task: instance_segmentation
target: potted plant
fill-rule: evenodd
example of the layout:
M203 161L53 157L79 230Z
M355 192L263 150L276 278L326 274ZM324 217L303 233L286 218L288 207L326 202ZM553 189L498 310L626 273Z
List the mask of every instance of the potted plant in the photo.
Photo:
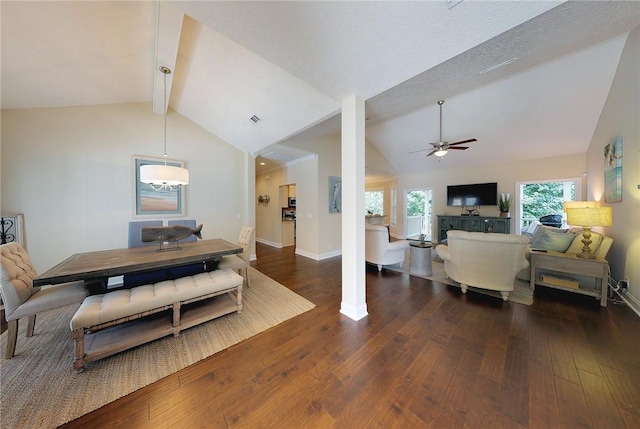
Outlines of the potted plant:
M511 202L511 198L510 193L501 193L500 196L499 200L499 204L500 216L503 217L510 217L509 209L510 209Z

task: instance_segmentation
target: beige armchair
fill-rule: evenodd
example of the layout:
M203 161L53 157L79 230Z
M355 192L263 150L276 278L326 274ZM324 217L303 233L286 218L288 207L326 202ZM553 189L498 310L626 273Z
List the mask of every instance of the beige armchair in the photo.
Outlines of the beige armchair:
M28 317L28 322L26 336L31 337L35 329L36 314L50 310L81 302L89 295L88 289L84 286L84 282L75 282L41 288L33 286L33 280L37 275L29 255L21 245L15 242L1 245L0 284L0 291L5 312L5 317L8 324L8 333L6 355L7 360L14 356L17 341L18 323L20 318Z
M448 277L459 283L463 293L467 292L468 286L498 291L506 302L510 293L514 288L514 282L517 274L529 265L525 257L525 253L528 243L528 238L520 235L458 231L448 231L447 236L447 245L439 245L435 248L437 253L444 261L444 268Z
M254 227L245 226L241 231L238 240L238 245L243 248L242 253L235 255L224 255L218 265L218 269L229 268L236 271L242 275L242 270L244 270L244 276L247 286L249 286L248 268L250 264L250 251L253 238Z
M384 265L390 265L404 262L405 256L405 251L409 246L409 242L406 240L389 241L389 233L387 228L381 225L365 224L365 258L366 262L376 265L380 272Z

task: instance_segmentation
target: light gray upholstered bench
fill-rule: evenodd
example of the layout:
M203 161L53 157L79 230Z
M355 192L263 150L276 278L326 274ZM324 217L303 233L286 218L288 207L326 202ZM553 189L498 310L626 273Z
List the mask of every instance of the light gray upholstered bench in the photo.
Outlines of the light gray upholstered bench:
M73 364L75 372L82 372L86 364L168 335L178 336L180 331L232 312L240 313L242 309L242 291L243 277L229 268L131 288L86 297L70 322L74 344L74 360Z

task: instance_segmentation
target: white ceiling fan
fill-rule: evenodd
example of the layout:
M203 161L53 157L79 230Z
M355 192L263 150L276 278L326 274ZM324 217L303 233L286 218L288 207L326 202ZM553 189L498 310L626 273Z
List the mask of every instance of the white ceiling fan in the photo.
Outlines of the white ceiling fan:
M449 149L454 150L465 150L469 148L466 146L458 146L467 143L478 141L474 138L465 140L452 143L447 142L443 141L442 134L442 105L444 104L444 100L440 100L436 103L438 103L440 110L440 135L439 142L435 143L430 143L433 147L430 152L425 156L435 155L439 157L446 155ZM411 154L421 152L429 150L430 149L424 149L422 150L415 151L408 153Z

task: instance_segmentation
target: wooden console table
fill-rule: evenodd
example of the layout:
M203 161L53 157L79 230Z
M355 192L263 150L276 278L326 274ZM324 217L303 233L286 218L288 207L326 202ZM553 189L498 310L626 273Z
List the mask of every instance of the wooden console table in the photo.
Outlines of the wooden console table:
M609 269L608 262L604 259L585 259L579 258L574 254L567 254L548 251L550 252L531 251L530 268L531 272L530 287L533 292L536 284L580 294L592 296L600 299L600 304L603 308L607 306L608 275ZM543 282L542 279L537 277L537 270L542 269L550 270L560 273L568 273L594 277L596 280L595 288L575 288L565 287Z
M471 232L499 233L510 234L510 227L511 217L469 216L437 215L437 224L438 242L445 240L448 230L461 230Z

